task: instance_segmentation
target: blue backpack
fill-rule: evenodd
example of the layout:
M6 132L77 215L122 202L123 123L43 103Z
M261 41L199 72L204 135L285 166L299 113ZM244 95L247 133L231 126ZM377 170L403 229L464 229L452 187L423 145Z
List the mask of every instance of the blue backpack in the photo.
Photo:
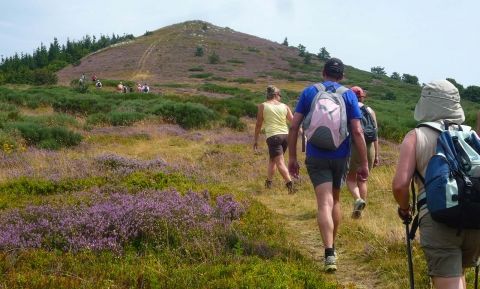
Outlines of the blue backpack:
M422 123L416 127L428 127L440 133L437 141L436 152L428 163L424 180L417 172L425 188L425 194L420 195L416 208L420 208L426 204L432 218L436 221L458 229L480 229L480 141L476 133L466 126L445 122L444 126L438 123Z

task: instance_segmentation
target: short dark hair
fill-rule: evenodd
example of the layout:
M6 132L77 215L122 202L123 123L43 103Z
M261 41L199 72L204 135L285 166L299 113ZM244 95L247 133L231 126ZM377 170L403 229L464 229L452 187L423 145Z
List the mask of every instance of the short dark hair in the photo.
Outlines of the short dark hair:
M333 77L337 79L341 79L343 77L344 69L344 65L342 61L340 59L336 58L330 58L325 62L324 69L324 73L328 76Z

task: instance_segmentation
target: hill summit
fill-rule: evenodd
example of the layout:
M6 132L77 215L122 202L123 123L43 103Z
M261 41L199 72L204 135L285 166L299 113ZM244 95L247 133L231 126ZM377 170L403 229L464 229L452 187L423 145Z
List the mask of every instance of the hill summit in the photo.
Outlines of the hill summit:
M104 79L124 79L138 82L163 83L182 81L192 81L192 74L228 79L242 78L253 79L279 73L290 73L291 61L301 62L302 58L298 56L298 49L247 34L235 31L227 27L223 28L201 21L189 21L169 26L150 32L133 40L114 45L91 54L83 58L78 66L71 65L58 72L59 81L64 84L79 77L82 73L95 74Z

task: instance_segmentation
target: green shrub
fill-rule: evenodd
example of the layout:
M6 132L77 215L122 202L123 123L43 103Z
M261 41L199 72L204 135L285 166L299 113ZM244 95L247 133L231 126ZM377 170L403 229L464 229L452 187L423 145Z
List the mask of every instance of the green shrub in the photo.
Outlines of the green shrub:
M246 128L246 124L242 122L239 118L235 116L230 115L225 118L225 126L236 130L242 131Z
M105 113L95 113L87 116L86 123L87 126L104 124L108 124L108 119Z
M4 193L20 195L48 195L69 192L84 190L91 187L101 185L105 183L105 179L96 177L83 179L66 179L57 181L26 177L21 177L16 179L0 184L0 192Z
M46 69L37 69L33 71L33 84L36 85L51 85L56 84L58 80L57 75L53 72Z
M145 118L145 114L136 112L124 112L114 111L116 112L112 112L108 113L107 118L109 123L114 126L127 126L131 125L137 121L141 120Z
M194 72L199 71L204 71L204 68L201 66L196 66L198 67L193 67L187 70L190 71Z
M8 103L0 102L0 124L4 123L4 122L12 120L16 120L20 118L20 113L18 108L14 105Z
M83 115L87 115L92 113L107 112L111 111L114 103L110 100L97 97L90 95L85 96L63 97L56 100L52 105L53 109L58 112L77 114Z
M88 81L80 82L79 80L75 79L71 81L70 85L73 91L84 94L85 93L87 93L89 89L89 85Z
M204 50L202 46L197 46L195 52L195 54L193 54L197 57L200 57L204 55Z
M154 106L151 111L153 114L161 116L165 120L169 122L173 122L178 124L187 129L205 127L209 125L209 123L217 118L216 114L210 109L209 109L203 105L195 103L176 103L171 101L167 101L167 102Z
M78 127L79 125L77 120L74 116L66 114L60 113L58 114L49 115L31 116L27 116L23 118L23 121L26 122L42 124L42 125L50 127L59 126L69 126Z
M198 74L192 74L188 77L193 78L200 78L202 79L211 77L214 74L210 73L200 73Z
M220 63L220 57L214 50L211 55L209 55L208 59L208 63L212 64L216 64Z
M82 138L80 134L70 131L63 127L45 127L41 125L36 123L22 122L13 122L6 125L7 130L11 131L14 130L18 130L28 145L33 145L37 146L41 148L50 149L59 149L62 147L68 147L77 145L81 142Z
M213 76L209 79L217 81L227 81L227 79L223 77L217 76Z
M396 96L395 96L394 92L390 91L388 91L380 97L382 98L380 99L385 100L396 100Z
M3 131L5 130L0 130L0 150L7 154L12 153L12 152L21 150L25 147L24 145L24 141L21 135L18 131L14 130L9 132Z
M236 78L232 80L233 82L242 83L255 83L255 80L251 78L247 78L239 77L241 78Z

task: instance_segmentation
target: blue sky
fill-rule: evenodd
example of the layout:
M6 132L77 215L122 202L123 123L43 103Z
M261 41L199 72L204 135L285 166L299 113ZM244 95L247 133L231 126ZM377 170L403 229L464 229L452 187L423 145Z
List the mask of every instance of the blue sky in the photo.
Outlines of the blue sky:
M290 45L304 44L309 52L318 53L321 47L326 47L332 56L341 58L346 64L368 71L374 66L383 66L389 75L393 72L412 74L418 76L421 83L436 79L453 78L465 86L480 85L480 58L478 54L480 43L478 13L480 9L480 1L470 0L404 0L400 1L378 0L263 0L251 1L239 0L205 0L201 1L187 0L174 1L154 0L137 0L133 1L117 0L96 1L88 0L77 1L61 0L20 0L12 1L2 0L0 20L0 55L10 56L17 52L31 52L42 43L49 44L56 36L62 44L67 38L79 40L83 35L118 34L128 33L136 36L169 25L189 20L204 20L218 26L229 27L235 30L279 42L287 37Z

